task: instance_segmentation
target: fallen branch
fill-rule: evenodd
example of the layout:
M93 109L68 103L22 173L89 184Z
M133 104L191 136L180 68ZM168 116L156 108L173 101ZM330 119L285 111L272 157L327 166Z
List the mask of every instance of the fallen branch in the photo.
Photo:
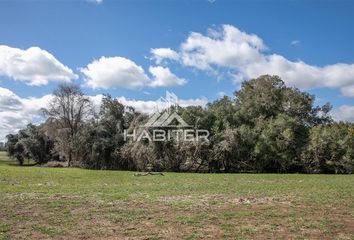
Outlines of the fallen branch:
M159 175L164 176L164 174L160 172L148 172L144 173L135 173L134 176L137 177L141 176L154 175Z

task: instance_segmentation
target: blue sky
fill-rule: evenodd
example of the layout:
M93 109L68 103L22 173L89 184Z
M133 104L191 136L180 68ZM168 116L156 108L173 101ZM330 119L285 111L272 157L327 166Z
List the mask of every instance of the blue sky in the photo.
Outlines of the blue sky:
M100 2L84 1L0 1L0 45L6 46L0 53L0 102L9 104L8 98L15 98L23 106L31 117L35 117L35 108L42 97L50 94L59 81L54 78L80 83L87 94L93 96L107 92L116 97L144 101L155 100L168 90L177 94L180 99L213 101L223 94L231 95L239 86L240 81L250 78L269 69L273 73L279 73L288 84L309 91L317 96L319 105L328 101L333 104L336 118L346 120L354 120L354 13L354 1L181 1L112 1L104 0ZM16 53L30 58L25 61L27 71L23 71L23 65L18 66L9 60ZM45 61L46 68L38 81L34 81L36 65ZM166 51L157 56L152 53L151 49L168 49L176 55L166 55ZM8 108L0 106L3 118L12 113L21 115ZM12 130L32 119L28 118L15 126ZM26 52L30 47L39 47L36 51ZM40 58L47 53L55 59ZM10 123L3 120L2 124L8 129ZM39 101L27 103L31 96ZM242 49L243 44L247 45L244 53ZM260 67L255 68L254 60ZM227 38L228 34L232 35L231 40ZM146 79L139 82L145 75ZM252 40L256 34L257 40ZM329 65L329 69L322 68ZM186 44L189 38L190 44Z

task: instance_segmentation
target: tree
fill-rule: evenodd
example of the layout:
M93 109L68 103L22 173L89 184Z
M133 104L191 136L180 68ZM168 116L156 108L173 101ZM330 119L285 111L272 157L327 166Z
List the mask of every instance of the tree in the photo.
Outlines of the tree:
M254 125L258 118L264 118L264 119L276 116L282 109L282 91L287 88L284 83L278 76L273 76L265 75L258 78L243 82L240 90L235 92L236 101L239 111L238 115L240 120L244 123Z
M27 153L28 156L32 159L38 164L42 164L48 162L51 158L52 151L53 147L53 142L48 139L43 133L41 129L41 126L36 126L32 124L28 124L26 128L22 130L19 131L19 139L22 144L23 144L24 148Z
M121 157L121 147L125 144L124 137L124 129L128 128L133 120L138 116L133 108L121 104L118 100L113 98L109 95L105 95L102 100L100 111L97 121L87 122L83 131L79 135L77 147L80 152L80 156L83 157L82 161L86 168L101 169L131 169L131 165L129 161L127 161Z
M89 98L85 96L81 90L78 85L70 84L61 84L53 93L53 99L51 100L47 109L43 109L44 114L52 120L52 123L55 123L58 127L58 131L56 135L56 141L55 145L58 150L68 159L68 166L71 166L72 162L73 150L75 146L76 138L79 132L82 128L84 124L84 120L88 118L92 112L92 106Z
M261 172L276 172L280 173L291 172L298 172L302 171L301 164L301 154L307 144L308 134L308 128L300 123L297 119L284 114L279 114L278 116L270 119L261 121L257 124L258 140L255 147L254 154L256 161L256 169Z
M21 166L22 164L23 166L24 160L27 157L22 143L19 140L19 135L17 134L10 134L6 136L7 140L6 146L8 155L12 158L17 160Z
M253 150L257 139L257 135L255 131L248 126L244 125L237 128L228 128L223 131L214 137L214 141L213 147L211 150L211 157L209 160L209 165L210 171L214 172L222 170L224 172L248 172L254 170L254 165Z
M124 129L138 136L145 131L152 134L154 129L143 126L148 120L148 116L122 104L116 99L108 95L103 97L100 112L92 115L90 102L77 85L60 85L54 92L54 96L48 107L44 112L48 118L46 122L38 126L30 124L16 134L8 135L7 149L10 156L17 159L21 165L25 159L33 158L39 164L58 157L67 161L70 167L74 159L76 166L94 169L109 169L161 171L230 172L269 172L350 173L354 172L354 124L339 123L332 120L329 114L331 105L315 106L315 97L296 88L289 87L277 76L265 75L242 83L241 89L235 92L234 99L226 96L211 103L205 107L195 106L184 107L172 106L168 112L177 112L192 130L208 130L210 135L207 141L182 141L176 132L169 135L168 140L162 141L152 141L147 138L137 142L131 141L126 142L124 138ZM163 130L170 129L164 125Z
M309 143L306 150L303 154L303 157L307 172L320 173L352 173L354 170L354 138L353 129L351 125L343 123L333 123L326 125L320 125L315 127L310 130L310 136Z
M239 126L242 123L237 118L237 114L239 111L239 109L234 100L229 97L225 96L222 98L217 100L212 103L208 104L208 113L209 111L208 118L210 119L211 131L212 135L218 134L226 129L231 127L232 128Z
M244 82L240 90L235 92L236 112L236 118L239 125L252 127L249 133L258 137L254 138L253 147L249 146L249 150L253 152L249 158L254 158L254 167L257 171L268 172L295 172L302 171L301 166L301 153L308 141L309 129L314 126L322 124L327 124L332 121L328 113L331 108L329 104L314 107L314 97L305 92L301 92L299 89L287 87L283 81L277 76L264 75L252 80Z
M20 130L18 134L11 134L7 135L7 140L8 140L6 145L9 156L17 159L22 166L24 159L30 159L34 160L36 164L42 164L52 159L53 142L46 137L41 130L41 126L36 126L32 124L28 124L26 128Z
M331 107L328 103L320 107L318 106L314 107L315 97L305 92L301 92L299 89L286 87L285 83L277 76L263 75L258 78L243 82L240 90L235 92L236 104L239 110L237 114L239 121L245 124L254 125L260 119L267 119L275 117L279 114L284 114L297 119L304 125L313 126L319 124L325 124L331 121L329 114Z

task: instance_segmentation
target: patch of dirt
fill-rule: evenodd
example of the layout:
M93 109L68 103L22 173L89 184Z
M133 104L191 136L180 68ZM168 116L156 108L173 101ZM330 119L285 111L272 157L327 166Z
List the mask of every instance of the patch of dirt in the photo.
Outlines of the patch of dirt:
M203 195L199 196L193 195L184 195L182 196L170 196L160 197L159 200L160 201L164 203L190 203L193 205L208 205L212 203L217 203L222 205L225 204L227 205L232 204L265 204L274 202L273 198L266 197L262 198L248 197L242 197L234 198L222 195Z
M9 233L12 239L159 239L184 239L188 238L195 239L229 239L237 237L247 239L293 239L298 238L321 239L350 239L354 234L354 218L344 209L323 208L305 205L296 206L270 198L228 197L224 195L185 195L181 196L160 197L158 202L150 202L143 199L130 201L104 201L98 198L94 201L89 201L87 205L67 205L60 209L54 209L50 211L31 196L34 201L20 201L16 207L7 210L7 214L0 213L0 217L10 224L15 223L11 216L21 216L28 217L31 219L22 218L15 220L20 228L13 228ZM56 226L64 230L63 234L57 234L50 236L42 233L32 228L33 224L49 226ZM69 220L62 224L51 225L50 220L56 213L59 217L63 209L68 210ZM62 204L66 203L65 199L74 200L79 196L54 195L47 199L63 199ZM331 222L321 224L323 219L330 219ZM307 219L309 219L313 225L307 223ZM187 203L181 206L177 203Z

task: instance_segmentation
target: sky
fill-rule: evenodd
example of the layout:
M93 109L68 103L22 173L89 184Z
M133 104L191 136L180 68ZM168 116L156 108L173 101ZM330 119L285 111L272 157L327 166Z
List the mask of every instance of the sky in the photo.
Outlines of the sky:
M232 96L240 87L241 82L266 74L279 75L288 86L293 86L316 95L316 104L321 105L330 102L333 106L332 115L337 120L354 121L354 1L265 1L180 0L140 1L79 0L75 1L0 1L0 141L4 140L6 134L15 132L30 122L41 122L39 110L50 101L52 92L59 83L72 82L80 85L85 93L90 96L95 104L99 105L102 94L109 93L124 103L136 107L138 111L151 112L157 99L167 91L175 93L179 98L182 105L204 105L225 95Z

